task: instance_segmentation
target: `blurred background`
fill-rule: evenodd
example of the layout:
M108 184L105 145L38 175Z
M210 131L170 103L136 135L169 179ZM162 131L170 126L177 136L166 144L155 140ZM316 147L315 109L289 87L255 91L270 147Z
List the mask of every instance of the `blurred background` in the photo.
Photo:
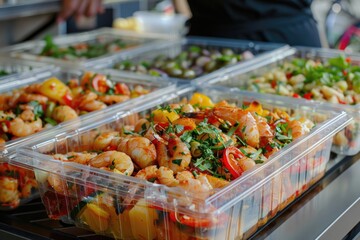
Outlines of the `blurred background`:
M170 0L161 1L151 0L104 0L106 10L105 13L92 18L81 18L77 19L71 18L67 22L60 24L56 24L56 16L60 8L61 0L0 0L0 34L2 37L0 40L0 47L14 44L34 39L41 39L45 34L59 35L85 31L107 26L113 26L124 30L146 32L164 32L170 28L176 33L181 35L186 33L186 28L183 28L188 16L187 10L180 6L183 10L184 15L174 15L174 7ZM312 6L313 12L318 23L323 47L344 48L349 47L354 48L359 46L360 36L359 30L360 14L360 0L314 0ZM357 26L356 32L351 26Z

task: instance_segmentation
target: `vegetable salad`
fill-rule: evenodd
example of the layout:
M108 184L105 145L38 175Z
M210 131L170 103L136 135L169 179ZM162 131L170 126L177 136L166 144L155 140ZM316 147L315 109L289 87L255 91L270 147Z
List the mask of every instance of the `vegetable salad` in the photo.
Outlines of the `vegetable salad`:
M51 36L46 36L44 40L45 40L45 45L41 51L39 55L42 56L46 56L59 59L71 60L82 59L89 59L94 58L110 53L119 51L130 48L135 46L136 44L128 43L120 39L110 40L112 41L106 41L100 38L93 43L89 43L85 42L72 45L68 46L60 46L55 43L54 42Z
M228 48L220 49L222 50L209 49L199 46L190 46L174 57L170 57L163 55L156 56L152 61L144 60L140 62L135 62L130 60L126 60L115 64L114 68L116 69L141 73L155 76L172 77L184 79L192 79L197 77L214 71L228 65L237 63L241 61L246 60L253 57L253 54L249 51L245 51L242 53L237 53L233 50Z
M286 62L261 76L254 77L247 85L246 90L294 97L295 98L302 98L310 100L323 101L333 103L354 105L360 102L360 66L353 65L351 59L341 56L331 59L323 63L318 61L302 59L297 58Z

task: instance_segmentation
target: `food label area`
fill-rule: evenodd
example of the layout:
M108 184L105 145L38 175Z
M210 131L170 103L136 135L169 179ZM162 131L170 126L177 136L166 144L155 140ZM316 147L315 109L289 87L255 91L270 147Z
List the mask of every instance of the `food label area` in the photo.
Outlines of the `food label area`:
M161 34L133 33L104 28L84 33L53 37L17 44L0 50L1 133L0 188L0 234L4 239L16 236L20 239L112 239L298 239L355 237L358 231L360 189L355 185L359 180L359 150L360 54L327 49L292 47L285 45L236 40L204 38L175 38ZM322 222L313 227L300 219Z

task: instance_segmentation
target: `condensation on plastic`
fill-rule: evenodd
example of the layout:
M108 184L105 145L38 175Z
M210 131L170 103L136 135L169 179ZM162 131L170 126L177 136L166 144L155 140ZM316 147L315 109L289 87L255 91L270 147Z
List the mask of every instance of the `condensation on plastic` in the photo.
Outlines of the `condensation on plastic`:
M136 46L116 52L116 54L126 54L133 51L136 52L142 49L150 47L158 42L166 41L166 36L160 34L140 33L136 33L128 31L123 31L110 28L103 28L92 31L53 37L54 43L61 47L64 47L80 43L90 43L95 41L98 39L106 39L111 40L120 39L129 44L135 44ZM38 56L45 45L45 41L41 40L35 40L10 46L0 50L0 53L12 56L13 57L36 61L45 62L54 64L58 66L72 67L87 66L92 66L91 62L114 55L111 53L105 55L90 59L63 60L45 56Z
M245 61L241 61L233 65L226 66L222 68L190 80L171 77L165 77L178 82L178 84L186 84L190 82L192 83L200 81L206 81L206 79L212 78L221 75L224 70L230 70L235 66L245 66L250 65L253 60L264 57L271 53L280 53L290 48L289 46L282 44L255 42L241 40L214 38L190 37L179 39L165 43L159 43L149 48L145 48L135 52L130 52L127 54L115 54L115 55L103 60L93 62L92 66L96 68L113 68L116 63L126 60L134 61L136 63L144 61L150 61L160 55L164 55L170 57L175 57L184 49L190 46L195 45L200 46L205 48L218 49L230 48L237 53L241 53L247 50L251 51L256 57ZM113 70L114 71L121 71L119 70Z
M299 196L324 175L326 165L330 157L331 139L334 134L345 127L352 119L344 112L323 111L316 103L293 104L276 98L244 94L221 87L203 88L190 87L181 88L170 94L166 94L156 100L117 115L104 115L102 123L94 123L58 133L55 137L33 143L17 151L17 156L10 160L11 164L24 167L35 171L42 199L50 217L93 230L100 234L126 239L205 239L240 239L247 238L292 201ZM57 161L45 154L60 153L83 150L92 143L89 139L103 130L119 130L124 125L133 124L136 120L148 114L158 105L178 102L185 97L189 99L194 92L203 92L216 102L224 99L240 105L244 102L257 100L267 109L281 108L290 114L295 114L295 117L304 116L316 122L316 127L269 158L267 162L248 171L225 187L216 191L210 197L202 198L200 194L191 193L179 188L173 188L75 163ZM81 191L64 190L64 195L56 192L47 182L47 177L51 174L57 176L64 186L70 186ZM108 214L94 215L77 203L85 200L108 210ZM194 228L177 222L183 214L193 221ZM113 206L106 208L104 204L110 196ZM206 223L207 218L218 223L210 227ZM94 193L101 194L101 198L94 197ZM138 202L132 209L134 202ZM91 193L92 197L87 196Z
M251 65L249 65L245 68L234 68L230 71L224 72L221 77L214 78L196 83L200 85L209 84L223 86L231 88L245 89L251 77L255 76L259 76L265 73L283 63L294 58L301 58L319 60L324 62L330 58L336 57L343 54L346 57L351 57L353 63L360 66L360 54L350 54L341 51L335 50L315 48L295 47L283 52L270 55ZM352 135L352 139L348 139L349 142L342 145L337 145L333 144L332 149L333 152L343 155L356 155L360 150L360 128L359 124L360 118L360 104L352 105L337 104L325 102L316 102L320 104L322 109L325 109L345 111L352 116L354 120L348 127L343 130L344 136ZM297 99L284 96L274 95L271 94L271 98L278 99L281 101L289 101L295 104L301 104L309 102L314 102L313 100ZM264 93L258 93L259 95L263 95ZM265 94L270 97L269 94Z
M102 73L109 76L112 81L117 82L126 83L131 88L137 85L140 85L151 90L151 92L147 94L118 104L114 104L104 109L85 114L75 119L61 123L56 126L46 129L32 135L9 141L2 145L0 145L0 169L8 169L7 164L9 159L19 147L26 145L38 139L49 138L50 136L54 136L57 131L61 131L70 127L79 126L82 122L85 126L87 122L92 123L101 119L104 114L111 110L115 116L119 112L129 109L142 102L147 102L175 89L175 84L159 79L151 79L145 76L135 76L124 73L115 73L109 74L107 71L97 71L97 73ZM60 80L66 82L72 79L81 77L84 72L89 71L85 69L80 70L61 70L58 68L50 71L41 72L32 77L20 79L8 82L0 85L0 93L10 92L16 89L24 87L30 84L40 83L51 77L55 76ZM13 209L32 199L39 194L37 191L32 191L29 197L21 198L19 205L7 205L1 203L1 196L0 199L0 210L6 210ZM19 169L9 169L6 173L0 172L0 184L1 188L5 189L4 180L1 176L15 175L15 179L19 177L19 174L15 174L14 171L22 171ZM8 192L4 192L0 189L0 194L10 193ZM22 180L18 179L18 183Z

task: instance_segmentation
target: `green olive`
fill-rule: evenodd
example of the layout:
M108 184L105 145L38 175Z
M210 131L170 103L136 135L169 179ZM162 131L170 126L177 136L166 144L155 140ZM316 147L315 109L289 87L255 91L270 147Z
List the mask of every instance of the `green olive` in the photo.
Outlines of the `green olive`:
M172 69L167 69L166 73L167 72L170 76L176 77L180 77L183 73L183 71L179 68L170 68Z
M186 69L188 70L184 70L183 74L183 78L190 79L195 78L196 76L195 71L190 69Z
M217 66L217 62L214 60L210 60L212 61L207 62L204 66L205 71L207 72L211 72L215 70Z
M234 54L233 50L228 48L223 48L225 49L221 49L223 50L221 51L223 55L228 55L229 56L234 55Z
M201 149L199 149L200 143L196 141L191 141L190 144L190 149L192 157L199 157L203 154L202 153Z

